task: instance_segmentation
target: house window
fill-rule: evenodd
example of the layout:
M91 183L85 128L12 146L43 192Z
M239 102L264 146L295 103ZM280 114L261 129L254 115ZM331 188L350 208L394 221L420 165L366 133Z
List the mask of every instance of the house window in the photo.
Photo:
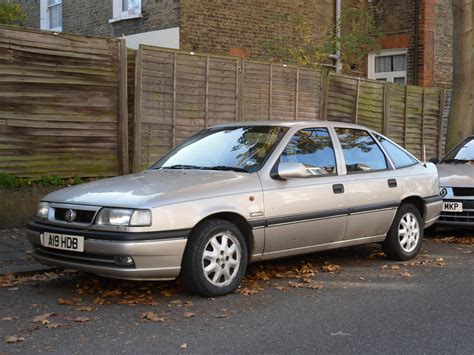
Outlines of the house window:
M41 29L56 31L62 31L62 0L41 0L40 5L41 18L40 19Z
M113 0L113 18L108 21L112 22L140 17L141 17L141 0Z
M372 79L400 84L406 84L407 78L407 50L398 50L396 51L384 51L377 54L369 54L368 73L369 78Z

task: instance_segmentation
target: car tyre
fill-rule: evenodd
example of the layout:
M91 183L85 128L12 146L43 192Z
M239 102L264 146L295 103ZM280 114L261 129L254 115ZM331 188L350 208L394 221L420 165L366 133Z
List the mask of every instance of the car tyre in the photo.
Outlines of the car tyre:
M418 209L413 204L403 204L398 210L386 238L382 244L382 248L387 257L394 260L403 261L409 260L415 257L420 250L424 234L423 221L422 217Z
M189 292L208 297L224 295L234 291L240 284L248 266L248 249L246 241L241 231L233 224L225 220L213 219L205 222L199 225L192 231L187 244L183 258L181 276L181 280L185 289Z

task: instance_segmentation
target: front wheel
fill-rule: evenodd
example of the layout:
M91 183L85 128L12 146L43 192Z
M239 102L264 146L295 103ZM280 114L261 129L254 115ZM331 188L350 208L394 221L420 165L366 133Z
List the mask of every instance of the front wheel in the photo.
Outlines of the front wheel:
M382 248L384 252L390 259L403 261L412 259L417 255L421 247L423 236L423 222L422 217L418 209L413 204L405 204L400 207L385 240L382 244Z
M191 235L187 244L183 259L181 276L184 287L189 291L204 296L217 296L224 295L233 291L238 287L242 279L245 274L248 262L248 251L246 241L240 230L233 224L225 220L213 219L205 222L196 228Z

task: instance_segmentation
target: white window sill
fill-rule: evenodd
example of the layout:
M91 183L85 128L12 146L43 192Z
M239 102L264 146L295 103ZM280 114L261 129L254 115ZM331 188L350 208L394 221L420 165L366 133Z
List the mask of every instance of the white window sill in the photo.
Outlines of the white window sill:
M141 14L129 15L122 15L121 17L109 19L108 23L113 23L117 22L122 21L139 18L142 18L142 14L140 13Z
M62 27L58 27L56 28L41 28L41 30L43 30L55 32L62 32Z

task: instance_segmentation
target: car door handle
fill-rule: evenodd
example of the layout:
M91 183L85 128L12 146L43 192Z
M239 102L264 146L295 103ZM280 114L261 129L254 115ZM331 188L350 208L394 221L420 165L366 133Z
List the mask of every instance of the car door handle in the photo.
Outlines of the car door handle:
M334 184L333 186L332 184L333 192L336 194L344 193L344 185L342 184Z
M388 179L388 185L390 188L394 188L397 187L397 180L395 179Z

